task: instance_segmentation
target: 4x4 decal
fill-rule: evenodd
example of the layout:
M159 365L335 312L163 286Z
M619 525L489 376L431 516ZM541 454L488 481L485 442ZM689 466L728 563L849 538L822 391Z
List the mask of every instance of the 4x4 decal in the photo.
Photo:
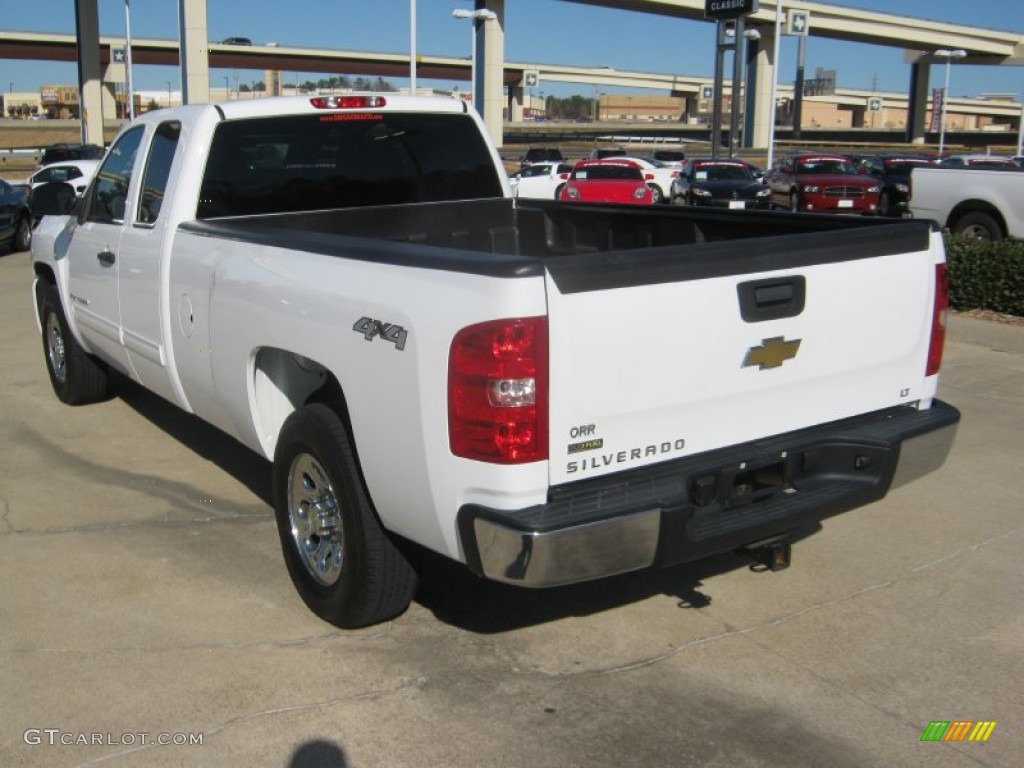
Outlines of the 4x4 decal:
M400 351L404 349L408 335L408 331L401 326L369 318L364 316L353 325L352 330L363 334L365 341L372 341L376 336L394 344L396 349Z

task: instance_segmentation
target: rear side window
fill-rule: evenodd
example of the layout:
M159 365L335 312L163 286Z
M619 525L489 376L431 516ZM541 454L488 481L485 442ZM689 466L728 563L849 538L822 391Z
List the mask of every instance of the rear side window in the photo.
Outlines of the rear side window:
M201 190L197 219L231 216L497 197L502 196L501 181L487 145L471 118L460 114L351 113L290 116L231 121L220 124L215 132Z
M160 124L154 135L146 165L137 219L141 224L153 224L157 219L161 209L171 168L181 131L180 121L173 121Z

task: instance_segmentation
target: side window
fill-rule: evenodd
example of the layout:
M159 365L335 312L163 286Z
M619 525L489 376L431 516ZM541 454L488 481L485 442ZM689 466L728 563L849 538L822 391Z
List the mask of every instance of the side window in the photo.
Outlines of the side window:
M181 123L176 121L161 124L157 129L152 140L143 178L143 186L136 221L142 224L153 224L159 216L167 184L181 131Z
M144 131L144 126L138 126L121 136L111 148L109 153L98 171L86 214L87 221L110 223L123 221L129 185L133 168Z

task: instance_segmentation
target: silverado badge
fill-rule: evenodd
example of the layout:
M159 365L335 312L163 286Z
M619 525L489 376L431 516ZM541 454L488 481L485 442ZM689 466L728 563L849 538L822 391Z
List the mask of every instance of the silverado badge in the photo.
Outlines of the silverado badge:
M741 367L750 367L756 365L761 370L779 367L787 360L795 358L802 340L785 341L781 336L763 340L761 345L751 347L747 352Z

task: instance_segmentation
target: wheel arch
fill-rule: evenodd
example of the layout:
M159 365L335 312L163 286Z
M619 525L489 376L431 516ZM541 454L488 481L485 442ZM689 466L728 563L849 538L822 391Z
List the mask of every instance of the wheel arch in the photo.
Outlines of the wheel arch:
M45 283L54 288L57 288L57 279L50 265L38 262L33 262L33 269L35 277L33 286L32 297L37 328L42 333L42 328L40 290L41 285Z
M346 400L339 380L325 365L292 351L269 346L258 348L252 356L250 408L252 412L252 421L265 455L272 459L283 424L291 414L306 405L316 402L324 403L338 414L351 435L351 427Z
M970 199L958 203L949 214L946 223L948 229L953 230L960 219L971 213L983 213L992 217L1000 228L1003 237L1007 237L1007 226L1004 217L997 207L987 201L980 199Z

